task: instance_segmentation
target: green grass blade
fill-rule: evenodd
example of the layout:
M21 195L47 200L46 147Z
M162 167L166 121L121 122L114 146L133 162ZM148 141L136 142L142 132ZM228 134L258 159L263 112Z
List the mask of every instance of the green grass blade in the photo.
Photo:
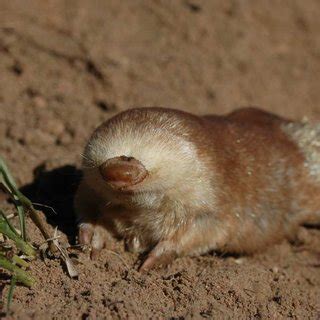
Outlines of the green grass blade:
M35 281L27 272L15 265L6 258L5 256L1 255L0 256L0 267L12 273L16 278L17 282L19 282L29 287L31 287L35 282Z
M34 248L28 243L23 240L17 233L12 230L13 227L8 224L8 219L4 218L5 216L1 210L0 211L0 216L1 214L0 221L0 232L15 242L15 244L25 255L34 257L36 256L36 252Z
M20 228L21 234L21 236L25 242L26 240L26 228L25 217L25 213L24 209L19 200L18 201L14 201L15 204L18 212Z
M27 203L29 206L29 202L32 205L31 201L24 196L18 189L14 179L9 170L4 160L3 160L0 155L0 181L5 187L12 195L14 199L14 202L18 212L21 234L22 238L26 241L26 235L25 216L25 212L23 207L23 203Z
M32 207L32 202L20 192L12 175L11 174L9 169L2 157L0 155L0 172L2 175L2 180L0 174L0 182L2 182L7 189L17 196L17 197L21 202L23 204L27 206L28 207Z
M0 209L0 217L1 215L0 219L3 218L6 222L8 226L9 226L13 233L15 233L18 237L19 235L17 231L13 225L11 223L4 212Z
M18 256L16 255L15 254L12 258L12 261L14 264L24 268L28 268L29 267L29 263Z
M10 194L14 201L18 211L19 215L19 219L22 237L26 241L25 215L24 210L28 211L32 220L41 232L45 239L51 238L50 231L45 222L43 222L38 212L34 207L31 201L19 191L14 180L7 167L3 159L0 156L0 184L4 185ZM49 243L50 250L53 255L57 252L57 249L51 240Z
M7 218L4 212L0 208L0 233L4 234L8 238L14 241L16 247L22 251L25 255L35 257L36 255L36 251L26 240L25 210L34 210L32 202L20 192L13 177L10 172L10 171L2 157L0 155L0 187L3 187L11 197L14 203L18 213L21 235L21 237L17 231ZM10 309L11 303L12 303L14 290L17 282L21 283L29 287L33 285L35 281L23 268L28 267L29 263L16 255L13 256L11 261L4 255L0 253L0 267L10 272L12 275L10 286L7 298L7 313Z
M17 190L17 186L14 179L9 170L3 158L0 155L0 170L2 173L4 177L6 182L9 186L10 188L15 189Z
M13 298L13 293L16 286L17 278L16 276L12 276L10 284L10 286L7 298L7 314L10 310L10 308Z

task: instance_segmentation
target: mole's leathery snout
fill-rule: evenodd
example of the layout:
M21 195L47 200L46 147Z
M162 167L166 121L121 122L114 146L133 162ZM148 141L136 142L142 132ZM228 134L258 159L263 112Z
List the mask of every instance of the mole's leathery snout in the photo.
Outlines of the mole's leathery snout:
M132 157L121 156L106 160L101 166L100 164L99 170L104 180L108 183L114 188L119 189L128 187L136 185L144 180L148 173L144 165L138 160Z

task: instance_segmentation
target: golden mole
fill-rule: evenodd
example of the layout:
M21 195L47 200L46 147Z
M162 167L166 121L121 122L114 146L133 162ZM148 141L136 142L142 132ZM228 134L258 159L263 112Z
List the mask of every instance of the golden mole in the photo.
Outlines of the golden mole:
M303 223L320 223L320 125L290 121L254 108L240 109L224 116L198 116L177 110L161 108L139 108L125 111L113 117L98 127L89 140L84 152L83 177L75 197L75 209L79 219L79 243L91 245L94 252L104 247L106 230L116 236L124 238L127 246L133 252L150 252L139 270L146 271L155 266L168 263L176 257L187 255L198 255L214 250L236 253L250 253L261 250L286 237L293 237L299 225Z

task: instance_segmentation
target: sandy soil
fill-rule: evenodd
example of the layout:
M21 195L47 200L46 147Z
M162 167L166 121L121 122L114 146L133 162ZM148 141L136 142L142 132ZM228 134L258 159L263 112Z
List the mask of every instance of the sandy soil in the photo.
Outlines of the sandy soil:
M123 1L0 1L0 153L8 162L23 190L35 201L54 206L58 214L47 211L48 220L73 241L74 223L72 212L72 198L79 174L80 153L88 136L97 125L118 111L134 106L168 106L200 113L223 113L245 105L255 105L287 117L320 120L320 36L320 4L318 0L294 1L233 1L229 0ZM293 245L285 242L253 257L242 257L207 255L202 257L179 259L167 268L142 275L137 272L137 256L124 252L122 243L114 241L97 261L90 261L85 253L80 254L79 280L71 280L57 260L35 261L30 272L39 280L33 289L18 287L14 295L13 318L93 319L97 318L134 319L157 318L173 319L228 318L278 318L315 319L320 317L320 229L303 229L303 242ZM30 223L30 237L38 244L41 238Z

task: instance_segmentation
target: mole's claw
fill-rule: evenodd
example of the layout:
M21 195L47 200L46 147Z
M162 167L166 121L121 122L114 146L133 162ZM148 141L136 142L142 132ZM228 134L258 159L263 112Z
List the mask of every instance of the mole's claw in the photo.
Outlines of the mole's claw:
M98 225L94 225L90 223L81 223L79 226L79 243L83 245L87 245L91 247L91 258L94 259L96 258L101 250L105 246L106 240L106 231L103 227Z
M160 242L149 254L147 258L144 262L139 269L140 272L146 272L154 268L161 266L166 266L172 262L177 256L177 255L176 251L172 248L172 246L170 242L163 241L165 242Z
M88 223L81 223L79 226L78 239L79 243L83 245L89 245L93 236L93 230L94 228L92 224Z

